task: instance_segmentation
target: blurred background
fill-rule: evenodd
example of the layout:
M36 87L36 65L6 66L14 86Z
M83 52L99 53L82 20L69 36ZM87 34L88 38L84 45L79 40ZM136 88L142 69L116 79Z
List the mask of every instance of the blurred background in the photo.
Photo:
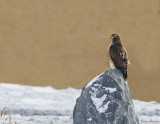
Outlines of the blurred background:
M107 58L107 49L111 41L109 38L112 33L116 33L119 34L128 52L131 65L129 68L129 77L128 81L132 97L135 99L149 101L153 100L158 101L160 100L160 42L160 13L159 15L160 4L155 0L79 0L81 1L73 0L16 0L12 1L6 0L1 0L0 3L0 82L11 83L15 83L38 86L47 86L49 85L55 88L68 88L66 87L82 88L85 84L87 82L97 75L110 68Z

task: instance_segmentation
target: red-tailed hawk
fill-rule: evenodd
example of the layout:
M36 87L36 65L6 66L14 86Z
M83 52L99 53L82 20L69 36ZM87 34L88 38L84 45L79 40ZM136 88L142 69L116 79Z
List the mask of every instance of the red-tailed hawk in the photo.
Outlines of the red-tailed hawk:
M122 43L119 36L116 34L112 34L110 38L111 40L112 38L112 43L110 45L108 49L108 60L109 58L111 68L120 70L122 72L125 82L127 79L127 74L128 64L130 64L130 61L129 63L127 52Z

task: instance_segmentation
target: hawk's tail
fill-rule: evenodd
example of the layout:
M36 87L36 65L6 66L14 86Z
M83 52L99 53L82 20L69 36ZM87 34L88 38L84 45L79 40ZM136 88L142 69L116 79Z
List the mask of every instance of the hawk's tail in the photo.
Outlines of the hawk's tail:
M124 80L126 81L128 77L127 72L128 71L121 71L123 75Z

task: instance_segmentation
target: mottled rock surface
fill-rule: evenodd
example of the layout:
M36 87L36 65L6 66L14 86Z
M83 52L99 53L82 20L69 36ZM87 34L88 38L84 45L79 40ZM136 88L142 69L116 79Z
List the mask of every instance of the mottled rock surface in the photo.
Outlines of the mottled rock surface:
M120 71L115 69L110 69L112 70L108 70L101 74L96 77L86 84L82 90L82 92L79 98L77 99L73 115L73 123L76 124L139 124L137 115L136 115L133 103L130 94L128 86L128 83L124 81L122 74Z

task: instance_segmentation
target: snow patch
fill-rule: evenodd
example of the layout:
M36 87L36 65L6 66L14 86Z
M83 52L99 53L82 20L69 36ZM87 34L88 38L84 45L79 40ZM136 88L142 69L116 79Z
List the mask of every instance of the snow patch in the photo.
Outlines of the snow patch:
M93 83L94 82L100 80L102 78L99 78L103 73L99 75L94 78L89 82L87 84L85 88L86 88L92 85Z
M103 95L103 96L99 98L98 99L94 93L93 95L92 93L91 98L94 104L95 105L98 112L101 113L105 112L108 108L108 106L110 102L109 100L105 105L103 105L107 95Z
M105 86L105 90L108 91L110 92L108 93L112 93L118 90L116 89L118 88L106 88Z
M92 118L90 118L86 120L91 121L92 121Z
M98 84L94 84L94 86L96 86L100 87L102 85Z

